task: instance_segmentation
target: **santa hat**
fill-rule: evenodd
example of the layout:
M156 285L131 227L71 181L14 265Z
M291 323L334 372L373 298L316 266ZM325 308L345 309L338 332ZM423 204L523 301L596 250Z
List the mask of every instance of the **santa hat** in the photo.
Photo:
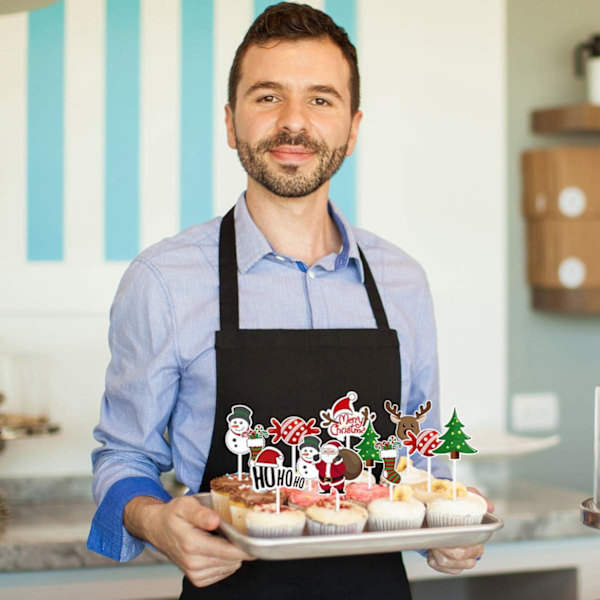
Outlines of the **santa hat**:
M231 413L227 417L228 422L235 418L240 418L246 420L250 425L251 421L251 416L253 412L251 409L244 405L234 405L231 409Z
M276 448L272 447L266 447L259 453L255 461L255 465L268 465L277 466L282 463L284 458L282 452Z
M335 418L341 414L351 414L354 412L353 403L358 397L357 392L349 391L346 396L339 399L335 402L332 408L333 417Z
M299 446L300 450L304 448L313 448L319 450L321 443L320 437L315 436L305 436Z
M344 447L341 442L340 442L336 440L333 440L326 442L323 446L324 449L327 446L333 446L338 450Z

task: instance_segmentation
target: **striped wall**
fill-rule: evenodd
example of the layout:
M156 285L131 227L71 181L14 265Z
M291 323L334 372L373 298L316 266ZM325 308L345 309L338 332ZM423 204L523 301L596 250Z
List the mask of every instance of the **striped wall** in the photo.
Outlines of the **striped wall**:
M15 136L25 136L25 165L4 174L4 185L14 189L25 185L25 227L18 232L26 238L7 248L3 261L68 261L82 258L109 261L130 261L142 248L185 227L204 221L232 204L244 186L245 176L234 163L238 160L215 135L214 123L222 121L227 73L236 46L253 18L274 0L63 0L28 14L0 17L0 28L9 29L18 24L18 33L0 37L0 54L7 57L26 54L20 71L12 67L9 76L26 82L18 87L26 107L25 116L19 103L11 103L2 114ZM356 214L356 159L352 156L333 180L331 195L353 221ZM312 1L313 6L328 11L356 42L356 0ZM239 173L226 190L215 185L215 178L228 177L217 166ZM0 229L14 229L8 219ZM231 35L233 20L240 36Z

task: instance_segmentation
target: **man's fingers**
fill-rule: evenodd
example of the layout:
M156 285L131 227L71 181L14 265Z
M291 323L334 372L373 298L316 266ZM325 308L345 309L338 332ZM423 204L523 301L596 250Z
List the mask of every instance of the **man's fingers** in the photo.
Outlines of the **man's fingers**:
M484 548L483 544L479 544L471 546L450 548L444 548L434 549L435 554L440 554L453 561L463 561L472 559L476 559L483 555Z
M231 562L246 561L251 561L255 559L223 538L218 536L212 535L204 531L190 529L189 538L185 540L182 546L182 550L185 554L209 557Z
M186 571L186 575L195 587L205 587L211 585L228 577L231 575L241 567L241 562L239 563L233 563L228 567L215 567L204 569L197 571Z
M181 517L198 528L208 531L212 531L216 529L220 522L220 518L218 514L212 510L200 504L197 500L190 497L189 499L182 497L178 507L178 512Z

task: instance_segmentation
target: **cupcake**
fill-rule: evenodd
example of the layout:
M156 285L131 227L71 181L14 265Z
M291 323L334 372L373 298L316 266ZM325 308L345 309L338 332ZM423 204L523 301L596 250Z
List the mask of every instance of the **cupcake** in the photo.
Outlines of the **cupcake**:
M288 496L288 505L292 508L303 510L305 510L310 506L323 498L319 493L317 489L310 491L306 489L300 489L284 488Z
M348 501L340 501L340 510L336 511L336 502L334 498L324 499L324 498L307 508L306 513L308 529L308 534L314 535L349 534L362 532L368 517L367 510Z
M400 474L402 484L407 484L413 486L417 486L423 483L426 485L428 476L426 471L419 469L413 466L413 461L403 456L399 460L395 470ZM408 467L410 462L410 470Z
M458 497L456 500L444 498L438 498L432 501L427 507L427 523L429 527L459 526L480 524L487 509L487 503L484 498L477 494L468 491L464 497Z
M422 524L425 516L425 505L413 497L413 489L408 485L401 484L394 487L393 501L383 498L376 499L369 503L368 508L368 517L369 529L372 531L382 531L419 528Z
M427 505L437 498L453 499L453 482L448 480L433 479L431 486L431 491L427 491L427 482L417 485L413 487L414 497ZM466 497L467 491L463 483L456 481L457 493L457 497Z
M231 492L239 488L246 489L251 489L251 480L248 473L243 473L241 480L238 477L238 473L222 475L215 478L210 481L210 488L213 508L219 515L224 522L231 523L231 514L229 504L229 496Z
M373 485L369 488L368 483L357 483L353 482L346 487L346 500L347 500L365 508L372 501L379 498L387 498L389 494L388 486L377 484Z
M290 508L289 506L281 506L278 514L275 504L258 504L247 510L245 518L246 527L249 535L257 537L273 538L278 537L287 537L302 536L306 520L306 517L303 511Z
M276 491L272 490L263 493L254 491L250 488L240 488L231 492L229 498L229 503L231 514L231 523L239 532L247 534L246 523L246 512L255 505L276 503ZM280 504L283 505L287 499L287 495L280 489Z

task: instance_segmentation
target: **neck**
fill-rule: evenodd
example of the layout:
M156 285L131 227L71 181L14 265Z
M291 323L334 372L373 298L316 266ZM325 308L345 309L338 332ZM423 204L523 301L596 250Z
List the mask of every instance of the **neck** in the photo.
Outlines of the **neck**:
M273 194L249 177L246 201L252 219L277 253L293 257L311 266L322 257L339 251L342 242L340 233L328 212L328 199L329 181L311 195L298 198L286 198Z

